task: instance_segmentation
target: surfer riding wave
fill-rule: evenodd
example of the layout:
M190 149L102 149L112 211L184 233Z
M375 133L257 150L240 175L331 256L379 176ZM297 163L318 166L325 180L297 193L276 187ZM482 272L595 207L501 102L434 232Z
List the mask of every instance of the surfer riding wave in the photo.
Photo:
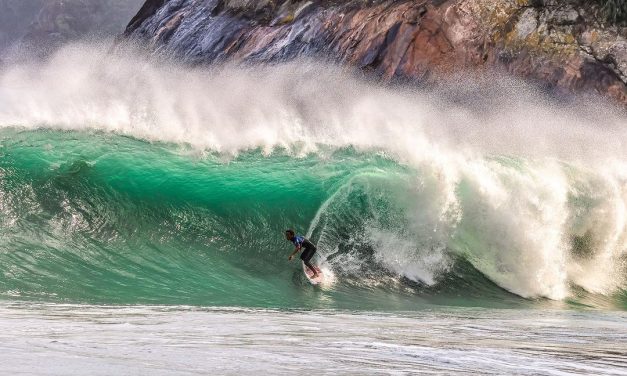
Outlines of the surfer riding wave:
M294 231L290 229L285 231L286 239L290 241L294 244L295 248L294 252L288 257L288 260L292 260L295 255L300 251L303 250L303 251L300 257L306 267L310 269L313 273L312 278L316 278L319 274L319 269L312 265L310 262L316 251L316 246L303 236L296 235Z

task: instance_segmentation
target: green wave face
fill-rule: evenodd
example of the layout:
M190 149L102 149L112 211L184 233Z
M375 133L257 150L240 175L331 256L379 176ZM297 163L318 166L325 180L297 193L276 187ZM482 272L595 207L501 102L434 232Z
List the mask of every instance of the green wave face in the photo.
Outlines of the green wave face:
M287 299L290 269L286 262L288 247L281 233L286 226L304 227L324 195L325 186L316 180L318 164L310 159L296 160L284 157L267 159L254 152L226 162L212 155L201 156L175 146L154 145L128 138L97 134L43 132L5 133L2 162L3 180L3 237L1 267L4 271L1 283L4 294L12 293L27 297L50 297L54 299L128 303L137 302L209 304L279 305Z
M218 155L198 154L194 151L173 145L155 144L112 135L41 131L27 132L3 131L1 167L2 171L2 241L0 290L4 296L112 303L144 303L258 306L301 306L337 304L336 298L314 296L302 279L300 268L287 262L291 246L283 237L283 231L290 226L303 233L327 196L354 175L376 168L403 170L391 161L374 156L365 157L350 151L340 151L324 161L317 157L293 158L278 152L270 157L254 151L226 159Z
M259 307L375 309L416 309L428 303L517 306L530 304L561 305L547 300L527 300L507 291L508 284L490 274L492 266L484 267L486 255L476 248L493 246L480 234L482 223L459 218L458 212L480 204L473 197L471 185L461 181L454 192L461 204L449 206L433 171L405 166L378 152L360 152L350 148L322 150L304 157L295 157L280 149L267 154L255 149L231 157L173 144L153 143L106 133L2 129L0 165L0 297L114 304L176 304ZM321 261L335 277L333 284L315 289L305 281L299 262L286 260L293 247L283 237L284 230L292 227L318 244ZM609 297L576 291L570 303L625 308L625 298L621 290Z

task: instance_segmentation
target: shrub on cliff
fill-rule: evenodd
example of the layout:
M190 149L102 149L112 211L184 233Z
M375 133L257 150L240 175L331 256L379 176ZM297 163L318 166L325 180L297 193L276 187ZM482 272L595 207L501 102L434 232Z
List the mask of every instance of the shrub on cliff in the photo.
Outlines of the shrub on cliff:
M613 24L622 25L627 25L627 0L596 0L601 2L601 13L606 20Z

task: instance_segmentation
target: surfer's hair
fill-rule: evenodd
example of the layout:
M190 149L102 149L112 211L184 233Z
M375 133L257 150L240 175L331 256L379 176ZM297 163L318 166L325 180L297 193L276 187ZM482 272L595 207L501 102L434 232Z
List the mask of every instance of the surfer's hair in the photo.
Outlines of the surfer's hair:
M288 229L284 232L287 234L291 235L295 235L295 234L294 230L290 229Z

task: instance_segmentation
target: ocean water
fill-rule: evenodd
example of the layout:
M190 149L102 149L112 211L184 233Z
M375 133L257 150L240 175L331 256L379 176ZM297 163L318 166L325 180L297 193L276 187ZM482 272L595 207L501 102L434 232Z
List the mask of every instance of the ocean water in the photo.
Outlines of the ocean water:
M556 375L588 374L625 375L627 340L624 323L627 318L624 312L593 312L434 307L420 311L391 313L362 311L315 310L311 311L171 306L143 306L121 307L7 303L0 305L3 373L17 375L27 374L50 375L84 374L101 375L122 374L145 375L252 374L301 374L307 372L326 375L347 374L397 375L410 374L479 374Z
M624 111L596 99L556 103L525 84L501 78L495 82L461 80L439 88L383 87L336 67L304 62L267 67L188 68L133 55L110 55L88 46L69 46L47 62L4 67L0 74L0 297L3 364L11 374L147 374L301 372L397 374L416 373L625 374L627 287L627 123ZM318 244L317 260L328 279L320 288L306 281L299 262L286 260L292 249L282 234L290 227Z

